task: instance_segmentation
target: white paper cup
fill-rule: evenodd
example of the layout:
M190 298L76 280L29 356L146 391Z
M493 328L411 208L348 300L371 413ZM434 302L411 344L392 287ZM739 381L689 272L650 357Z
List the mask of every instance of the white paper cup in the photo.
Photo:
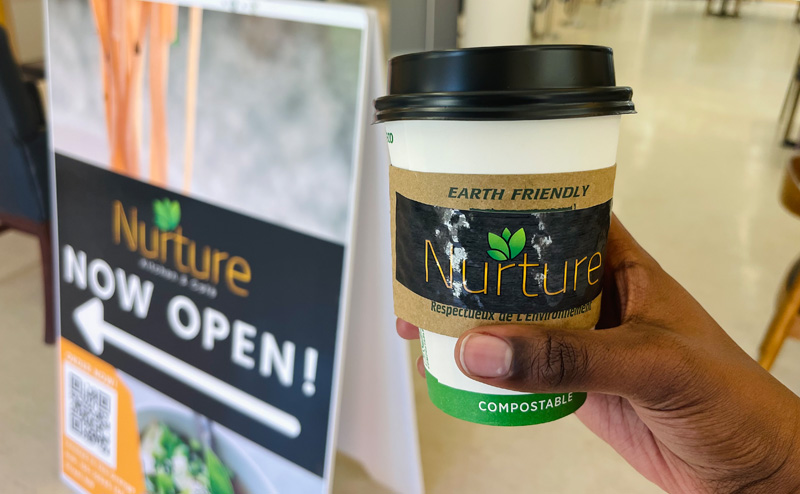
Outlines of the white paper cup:
M535 106L527 105L528 117L518 112L514 118L481 118L480 97L462 115L457 108L447 116L447 107L442 107L440 97L438 106L415 108L413 101L407 115L402 115L404 107L382 107L378 100L378 120L384 122L393 168L420 173L414 176L424 186L424 177L442 177L428 174L453 174L453 184L465 175L486 176L488 181L499 175L521 176L575 173L609 169L615 165L621 113L632 113L632 106L587 115L569 114L567 118L556 118L559 108L545 118ZM441 328L426 327L420 325L420 337L427 377L429 396L436 406L455 417L482 424L506 426L525 425L548 422L571 414L583 404L587 395L579 392L556 394L526 394L493 387L466 377L457 367L454 354L457 336L442 334ZM445 53L468 53L460 65L469 64L471 49ZM398 118L387 118L385 114L395 110L402 112ZM599 219L607 232L609 217ZM402 248L399 237L394 239L396 249ZM496 48L492 58L505 48ZM567 278L566 273L562 280L566 290ZM450 283L455 285L451 270ZM559 47L543 47L555 50Z

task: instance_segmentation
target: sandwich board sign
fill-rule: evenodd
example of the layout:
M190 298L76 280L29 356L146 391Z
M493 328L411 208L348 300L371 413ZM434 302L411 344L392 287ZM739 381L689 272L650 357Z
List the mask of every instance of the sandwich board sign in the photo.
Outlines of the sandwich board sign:
M368 127L370 102L382 89L379 39L373 16L365 9L307 2L218 0L155 3L132 0L49 0L48 5L48 49L54 194L59 282L60 447L62 478L74 491L84 493L227 494L330 492L337 446L359 459L377 480L400 492L421 492L421 476L405 346L391 343L391 289L387 275L388 236L358 230L384 227L361 210L385 212L384 196L360 191L382 186L379 172L361 173L365 153L383 169L388 162L378 129ZM377 406L356 380L370 369L388 398ZM362 425L340 412L369 415ZM376 336L375 323L388 326Z

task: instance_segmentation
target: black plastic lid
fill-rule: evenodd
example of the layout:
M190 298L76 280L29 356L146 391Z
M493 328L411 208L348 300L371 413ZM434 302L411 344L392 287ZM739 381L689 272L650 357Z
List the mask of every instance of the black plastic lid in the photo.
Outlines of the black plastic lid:
M474 120L518 120L584 117L635 113L631 87L616 86L612 49L607 47L583 45L525 45L422 52L395 57L389 61L389 94L375 100L376 122L429 119Z

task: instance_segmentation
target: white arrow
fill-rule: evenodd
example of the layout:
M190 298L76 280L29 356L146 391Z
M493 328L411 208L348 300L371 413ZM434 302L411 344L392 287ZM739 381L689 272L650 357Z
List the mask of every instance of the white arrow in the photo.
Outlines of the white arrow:
M99 355L103 352L105 340L142 361L177 379L212 398L266 425L291 438L295 438L301 433L301 424L297 418L236 388L213 376L198 369L110 324L104 320L104 309L102 301L94 297L74 310L73 319L93 353Z

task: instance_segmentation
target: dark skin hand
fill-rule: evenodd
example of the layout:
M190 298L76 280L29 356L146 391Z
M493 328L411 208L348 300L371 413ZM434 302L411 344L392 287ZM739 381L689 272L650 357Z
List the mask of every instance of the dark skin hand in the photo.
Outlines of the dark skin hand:
M612 219L607 249L602 310L597 332L508 325L478 327L461 335L455 349L455 359L464 374L486 384L530 393L589 392L587 401L576 414L591 431L609 444L640 473L669 493L800 493L800 399L751 359L678 282L668 275L648 253L643 250L616 218ZM406 339L418 338L418 328L398 319L397 332ZM425 374L420 360L417 367Z

